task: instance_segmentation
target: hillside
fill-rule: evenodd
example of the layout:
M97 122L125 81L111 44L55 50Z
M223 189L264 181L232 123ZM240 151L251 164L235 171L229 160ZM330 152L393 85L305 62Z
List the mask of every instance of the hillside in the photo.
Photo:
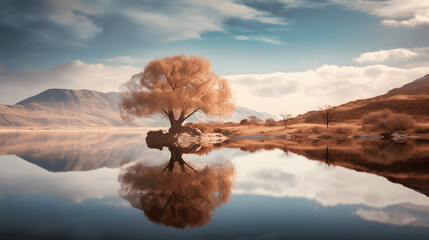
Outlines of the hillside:
M132 126L165 126L169 125L168 121L161 116L153 116L146 118L138 119L134 122L125 122L121 119L119 107L121 99L118 92L101 93L96 91L86 90L54 89L48 89L48 90L19 102L14 105L4 105L0 104L0 127L5 128L69 128L92 127L109 127ZM236 111L231 118L225 121L238 121L251 115L256 115L264 119L274 116L269 114L257 112L246 108L237 107ZM192 122L207 121L217 120L209 118L201 113L197 113L188 120Z
M425 76L409 83L399 88L396 88L391 90L385 94L372 98L356 100L339 106L337 106L337 111L333 120L333 122L350 122L359 119L367 113L384 109L389 109L394 112L407 114L411 115L414 119L424 122L425 121L429 121L429 74ZM321 123L323 118L319 111L311 111L298 116L290 122L297 123L301 122L310 123Z

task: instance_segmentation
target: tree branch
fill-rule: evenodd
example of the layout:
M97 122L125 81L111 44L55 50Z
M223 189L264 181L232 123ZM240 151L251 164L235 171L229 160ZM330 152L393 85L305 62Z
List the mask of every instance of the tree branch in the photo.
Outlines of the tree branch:
M192 115L197 111L201 109L199 108L196 109L191 113L184 118L183 121L184 121Z

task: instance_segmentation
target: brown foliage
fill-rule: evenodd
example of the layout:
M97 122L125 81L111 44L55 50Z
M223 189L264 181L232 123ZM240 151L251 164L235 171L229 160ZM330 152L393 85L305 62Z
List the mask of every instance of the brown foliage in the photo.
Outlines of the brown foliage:
M377 124L381 118L382 119L383 119L387 117L393 113L393 112L387 109L384 109L382 110L371 112L365 115L362 119L362 123L365 124Z
M228 201L231 193L233 181L235 177L235 171L232 164L227 162L207 166L198 172L185 162L183 160L180 154L175 153L173 149L169 164L165 167L161 166L146 166L141 163L135 164L121 170L119 181L121 185L120 196L129 201L133 207L143 210L148 219L153 222L184 229L187 227L200 227L208 223L214 210ZM175 162L179 163L181 169L174 169ZM186 164L190 169L185 168ZM165 172L166 168L170 171Z
M323 128L319 126L314 126L312 127L311 128L311 132L314 133L318 134L318 133L322 132Z
M362 118L362 123L370 125L373 129L377 129L391 132L403 130L408 130L414 126L414 120L410 116L406 114L394 113L391 111L387 109L369 113Z
M255 115L252 115L247 118L252 122L257 123L262 123L265 121L259 117Z
M266 120L265 118L265 124L268 126L272 126L276 125L277 121L275 119L271 118L267 118Z
M244 125L249 123L248 119L243 119L240 121L240 125Z
M403 114L393 113L395 114L392 114L386 118L381 120L378 126L382 129L387 130L392 132L396 131L407 130L413 127L414 125L414 121L409 115Z
M231 116L235 108L233 103L231 90L227 80L211 71L211 62L200 56L187 56L183 54L161 59L157 59L149 62L144 71L133 76L127 83L122 86L121 97L122 95L122 107L124 110L124 118L129 117L142 117L157 113L162 114L169 118L173 130L180 129L182 123L196 111L201 111L209 116L227 117Z

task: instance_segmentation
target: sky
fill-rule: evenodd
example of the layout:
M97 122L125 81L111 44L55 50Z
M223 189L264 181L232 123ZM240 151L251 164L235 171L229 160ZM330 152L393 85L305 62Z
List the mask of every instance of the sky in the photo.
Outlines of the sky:
M232 87L237 105L278 115L284 113L301 114L325 104L335 105L358 99L371 97L382 94L393 88L398 87L429 73L429 0L215 0L179 0L173 1L151 0L142 1L134 0L0 0L0 104L12 104L50 88L92 89L104 92L115 91L133 75L142 71L147 63L154 59L183 53L203 56L212 61L212 70L228 79Z

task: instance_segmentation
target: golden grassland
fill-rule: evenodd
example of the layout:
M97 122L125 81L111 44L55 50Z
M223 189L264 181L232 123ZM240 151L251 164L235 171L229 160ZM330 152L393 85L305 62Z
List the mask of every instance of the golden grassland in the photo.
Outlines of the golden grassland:
M188 123L187 125L197 128L206 133L218 132L231 137L254 137L258 136L267 138L286 139L296 139L300 138L317 139L345 139L351 136L372 136L399 131L405 131L411 135L421 138L429 139L429 123L415 123L406 116L404 120L398 119L394 116L389 118L379 118L370 123L365 122L366 118L352 122L342 123L333 122L327 129L326 124L302 123L288 124L286 128L282 120L275 123L265 123L248 121L244 124L236 123L218 123L214 122L208 123Z

